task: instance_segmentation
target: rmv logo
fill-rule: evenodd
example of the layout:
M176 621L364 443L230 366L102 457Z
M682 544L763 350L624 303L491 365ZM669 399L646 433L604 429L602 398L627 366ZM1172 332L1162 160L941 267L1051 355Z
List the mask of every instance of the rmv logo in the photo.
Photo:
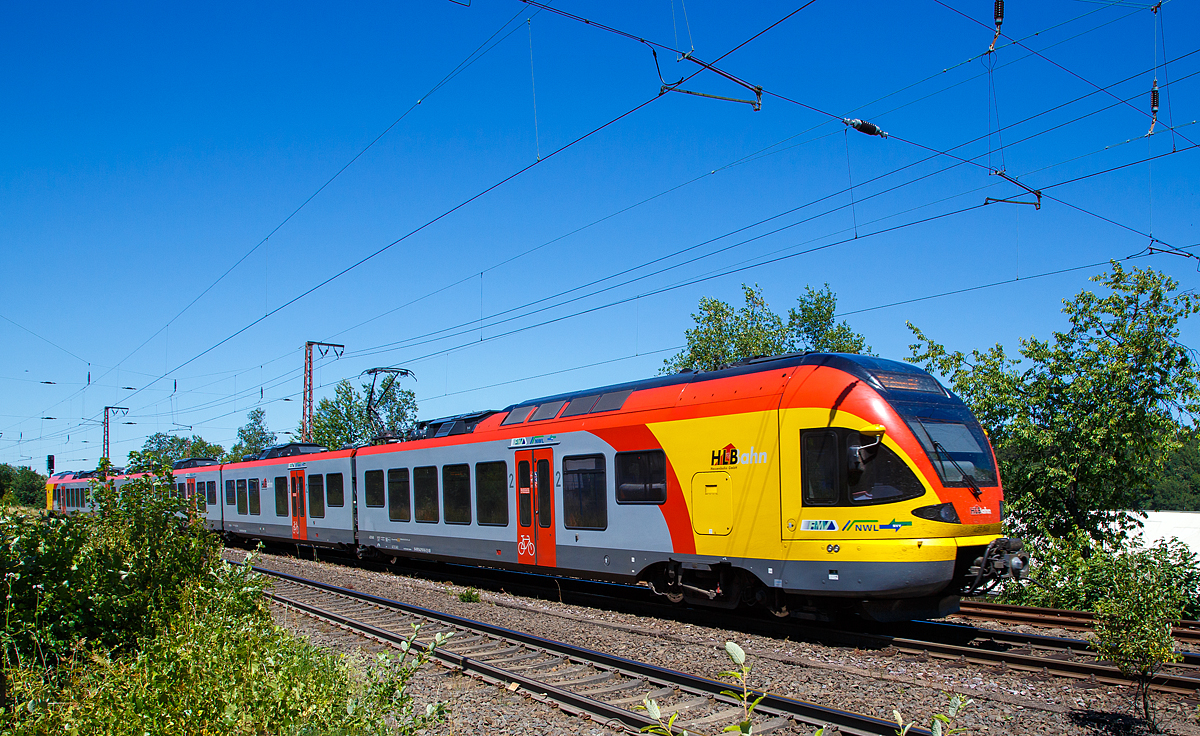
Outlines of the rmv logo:
M753 445L748 452L740 452L732 443L723 448L711 451L711 466L762 464L768 462L768 455L764 452L756 453Z

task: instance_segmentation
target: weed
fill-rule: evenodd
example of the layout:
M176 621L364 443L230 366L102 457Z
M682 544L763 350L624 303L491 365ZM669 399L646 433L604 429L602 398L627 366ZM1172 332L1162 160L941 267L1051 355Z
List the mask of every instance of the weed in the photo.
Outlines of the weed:
M458 597L461 602L468 603L475 603L480 601L480 591L469 587L458 593Z

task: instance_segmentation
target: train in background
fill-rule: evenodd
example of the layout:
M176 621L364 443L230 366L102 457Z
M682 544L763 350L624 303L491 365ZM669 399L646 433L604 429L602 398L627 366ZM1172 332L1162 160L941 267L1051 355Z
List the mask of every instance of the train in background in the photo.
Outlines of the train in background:
M673 601L726 608L759 605L780 616L825 619L848 613L879 621L943 616L956 610L959 598L1020 575L1027 559L1018 540L1002 537L1003 492L995 458L985 433L963 402L926 372L904 363L860 355L803 353L752 359L713 371L690 372L525 401L506 408L425 421L407 440L338 450L300 443L277 446L235 464L197 457L176 463L174 474L181 496L191 500L207 525L231 539L335 548L364 557L412 558L645 585ZM66 513L87 509L87 475L57 474L47 482L47 507Z

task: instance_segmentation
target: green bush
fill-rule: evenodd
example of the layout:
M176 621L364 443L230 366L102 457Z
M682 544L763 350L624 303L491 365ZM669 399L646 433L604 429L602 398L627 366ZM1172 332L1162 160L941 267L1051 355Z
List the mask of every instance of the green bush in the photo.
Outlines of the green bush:
M233 568L220 558L221 543L178 498L169 466L162 465L116 492L111 483L95 481L90 490L97 512L66 517L0 510L0 570L3 574L4 628L0 635L0 734L220 734L391 733L397 725L404 734L436 723L445 711L440 704L416 713L404 686L427 654L356 663L312 646L275 626L261 596L263 581L245 568Z
M398 660L382 655L372 661L355 661L312 646L275 625L260 595L264 581L246 568L223 564L214 574L185 588L178 609L151 639L145 640L135 655L117 656L102 649L78 649L64 664L67 685L51 699L52 689L32 673L26 673L26 706L17 710L9 733L110 734L120 736L207 734L358 734L413 733L441 721L445 711L439 703L417 710L405 686L429 655L408 645Z
M1143 715L1155 733L1158 729L1152 713L1149 685L1155 674L1167 663L1179 660L1172 632L1172 622L1181 616L1186 593L1179 587L1176 574L1150 551L1140 550L1128 552L1117 557L1105 597L1097 603L1095 611L1095 633L1092 643L1100 656L1113 662L1123 674L1134 679L1137 685L1135 697L1140 698Z
M1030 568L1036 583L1008 583L1003 590L1001 599L1007 603L1033 606L1096 611L1099 603L1109 597L1114 577L1127 558L1139 560L1141 564L1155 568L1157 574L1182 594L1184 615L1195 618L1200 612L1200 562L1192 551L1178 539L1162 540L1145 549L1140 548L1141 540L1135 537L1118 547L1097 541L1081 531L1068 539L1049 537L1034 543L1028 548L1035 564Z
M468 603L480 602L480 591L470 587L458 593L458 597L461 602Z

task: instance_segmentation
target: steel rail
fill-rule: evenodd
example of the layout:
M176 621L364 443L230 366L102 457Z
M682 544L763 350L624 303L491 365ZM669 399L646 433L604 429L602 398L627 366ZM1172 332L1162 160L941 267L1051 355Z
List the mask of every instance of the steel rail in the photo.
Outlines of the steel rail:
M1071 630L1092 631L1094 624L1094 614L1089 611L1035 607L972 601L962 603L957 616L975 620L987 620L1058 627ZM1186 641L1200 642L1200 622L1179 620L1173 623L1173 633L1176 638Z
M1032 673L1049 674L1110 685L1127 686L1133 683L1110 663L1095 660L1073 661L1062 657L1095 657L1084 640L981 628L962 624L919 621L888 625L890 632L845 630L791 619L758 618L711 609L696 611L657 601L636 601L593 592L574 590L570 594L577 604L611 609L614 601L620 600L624 610L644 616L678 620L709 627L720 627L773 638L801 639L828 646L844 646L878 650L893 647L900 653ZM1151 687L1157 691L1194 696L1200 695L1200 653L1183 651L1182 667L1173 664L1153 679ZM490 587L496 583L476 574L450 573L459 583ZM555 589L525 583L518 586L530 589L532 594L549 593ZM1057 650L1049 654L1036 654L1034 648ZM563 578L563 583L587 583L571 578ZM979 647L952 642L979 642ZM523 573L512 573L523 578L538 577ZM518 589L507 583L504 588L511 591ZM1008 649L988 648L1006 644ZM443 580L448 571L440 570ZM631 587L628 592L641 590Z
M581 663L643 683L660 697L675 691L708 699L725 708L737 707L736 701L720 693L731 688L730 683L697 676L478 621L256 566L252 568L257 572L308 589L346 600L397 612L550 655L569 663ZM577 692L485 660L439 647L432 655L449 665L497 682L515 683L528 691L606 723L618 723L634 731L656 723L642 713ZM874 717L753 690L750 697L764 696L755 712L771 720L754 728L756 733L796 725L811 727L835 725L841 733L859 736L894 736L897 724ZM282 593L269 591L264 594L284 605L396 645L408 637L366 621L358 620L354 615L290 597ZM712 715L697 720L697 724L720 726ZM930 731L913 728L909 734L928 736ZM641 698L624 698L630 706ZM681 717L678 727L688 727L688 722ZM453 639L443 647L454 647Z

